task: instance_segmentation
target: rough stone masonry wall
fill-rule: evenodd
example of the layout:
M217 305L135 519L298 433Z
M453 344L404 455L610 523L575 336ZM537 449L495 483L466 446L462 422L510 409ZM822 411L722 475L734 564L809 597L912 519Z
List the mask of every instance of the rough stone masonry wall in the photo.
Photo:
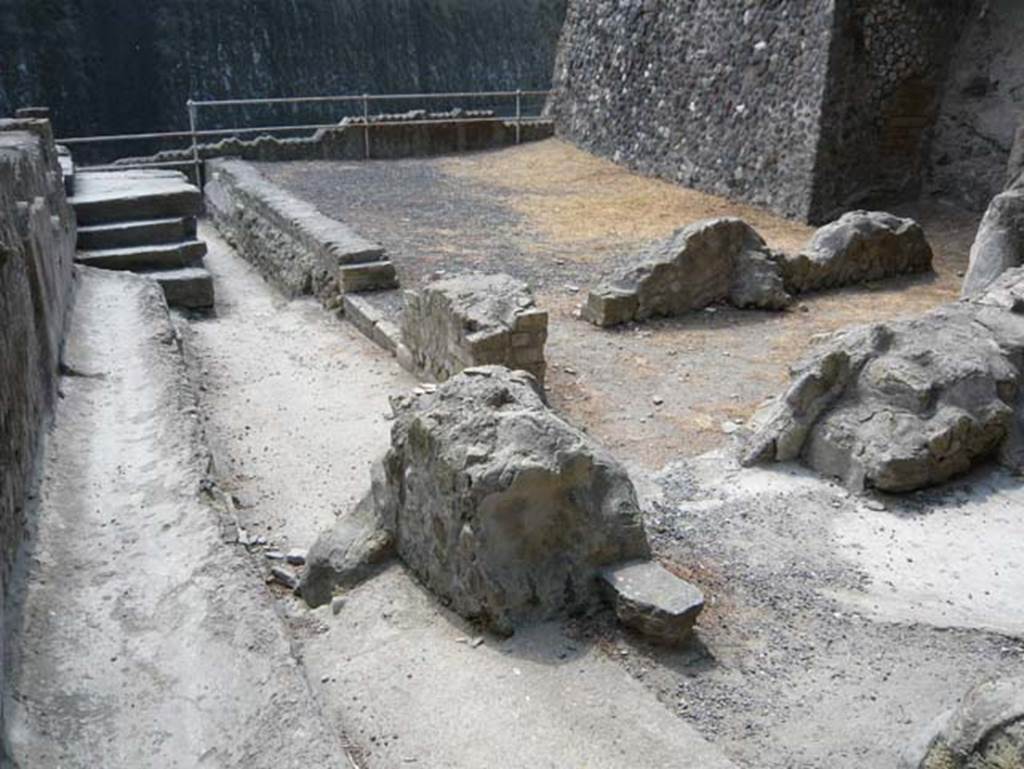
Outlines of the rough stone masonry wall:
M467 274L435 282L417 291L406 291L402 317L400 357L407 367L443 381L466 368L485 365L499 365L530 372L543 387L546 369L544 349L547 338L548 313L537 308L527 285L506 275Z
M974 0L842 0L835 5L829 74L822 105L811 211L815 220L829 218L853 207L910 197L918 194L924 178L932 133L947 77L948 63Z
M553 78L558 93L551 105L558 131L573 142L639 170L704 190L771 208L786 215L818 223L860 203L901 194L918 188L949 55L971 0L937 3L927 0L781 0L756 4L744 0L571 0Z
M72 283L72 264L76 234L74 216L65 198L61 172L47 121L0 121L0 657L2 661L6 592L14 560L27 530L26 499L46 418L50 414L56 394L59 359ZM4 691L0 664L0 691Z
M832 15L825 0L787 0L770 3L752 3L740 0L571 0L555 66L553 112L558 133L587 149L644 172L710 192L764 205L796 218L811 218L811 183L819 131L820 106L826 83Z
M207 162L204 193L207 211L217 228L237 250L288 295L315 295L330 304L342 289L343 271L352 267L356 275L365 265L386 265L393 285L394 270L387 261L382 247L364 240L344 224L321 214L315 207L297 198L262 176L258 170L244 161L226 159Z

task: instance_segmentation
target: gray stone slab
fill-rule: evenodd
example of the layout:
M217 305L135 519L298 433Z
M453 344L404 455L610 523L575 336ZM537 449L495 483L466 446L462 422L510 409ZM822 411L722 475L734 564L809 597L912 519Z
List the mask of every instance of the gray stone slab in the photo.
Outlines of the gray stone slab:
M112 172L79 172L75 179L75 194L71 199L79 224L84 225L175 216L197 216L202 210L202 195L181 173L161 170L137 170Z
M208 309L214 307L215 299L213 279L209 271L201 267L190 267L179 269L155 271L140 273L156 280L163 290L167 302L169 306L187 309Z
M605 568L601 572L601 577L608 589L617 615L620 621L656 642L675 645L685 642L704 606L704 596L698 588L671 573L655 561L634 561Z
M194 239L196 232L196 217L172 217L84 226L78 227L78 249L83 250L99 250L174 243Z
M110 249L94 251L79 251L75 258L78 263L109 270L125 270L140 271L158 269L169 269L192 266L206 254L206 246L204 242L195 240L172 244Z

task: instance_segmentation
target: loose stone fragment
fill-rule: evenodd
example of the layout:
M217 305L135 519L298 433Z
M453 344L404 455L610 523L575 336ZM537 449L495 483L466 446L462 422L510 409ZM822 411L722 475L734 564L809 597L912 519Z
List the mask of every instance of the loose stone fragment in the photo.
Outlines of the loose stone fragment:
M670 645L679 645L689 637L696 620L704 606L704 597L700 590L653 561L636 561L605 568L601 573L601 578L609 594L618 619L624 624L640 632L655 642Z

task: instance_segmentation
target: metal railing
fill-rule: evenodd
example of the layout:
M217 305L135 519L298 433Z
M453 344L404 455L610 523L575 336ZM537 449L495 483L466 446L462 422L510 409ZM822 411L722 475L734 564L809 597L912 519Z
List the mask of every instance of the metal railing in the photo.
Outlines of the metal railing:
M190 155L188 160L162 160L122 163L110 162L84 167L80 170L122 170L142 168L193 168L197 182L201 183L202 156L200 140L204 138L229 137L336 129L342 127L341 121L287 125L240 126L225 128L199 129L200 110L276 105L311 105L346 104L361 107L356 114L346 116L357 118L363 130L364 157L372 158L372 128L384 126L436 125L490 122L512 122L515 127L515 144L521 144L523 125L539 120L542 116L524 113L524 100L550 97L550 90L518 90L510 91L477 91L406 94L374 94L208 100L188 100L186 104L188 115L189 131L175 131L61 138L57 142L70 147L142 141L161 141L173 139L189 139L188 146L173 150ZM511 115L460 117L424 118L404 120L371 117L371 104L385 102L442 101L450 103L471 99L487 99L500 102L507 101Z

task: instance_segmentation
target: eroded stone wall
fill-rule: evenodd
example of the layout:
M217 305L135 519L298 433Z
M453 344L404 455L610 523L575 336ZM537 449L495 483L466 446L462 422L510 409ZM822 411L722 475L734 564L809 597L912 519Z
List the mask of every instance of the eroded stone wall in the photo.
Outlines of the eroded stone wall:
M397 287L395 272L382 247L362 238L343 223L323 215L315 208L263 177L255 167L241 160L226 159L207 162L204 194L208 214L218 229L231 244L266 277L290 296L315 295L327 304L336 304L338 294L345 290L361 290Z
M558 132L578 145L638 170L707 191L764 205L791 216L805 219L811 215L811 186L823 94L826 84L832 15L825 0L801 0L758 4L737 0L599 0L571 0L555 67L554 86L558 92L552 106Z
M74 217L64 193L62 177L48 122L42 121L0 121L0 653L3 642L6 592L14 560L27 530L26 507L42 433L56 396L60 353L71 290L75 235ZM0 691L4 690L0 671Z
M852 207L908 195L919 189L951 53L972 0L935 3L928 0L780 0L756 4L742 0L601 0L571 0L553 78L558 92L551 107L558 131L573 142L636 169L703 190L771 208L785 215L819 224Z

